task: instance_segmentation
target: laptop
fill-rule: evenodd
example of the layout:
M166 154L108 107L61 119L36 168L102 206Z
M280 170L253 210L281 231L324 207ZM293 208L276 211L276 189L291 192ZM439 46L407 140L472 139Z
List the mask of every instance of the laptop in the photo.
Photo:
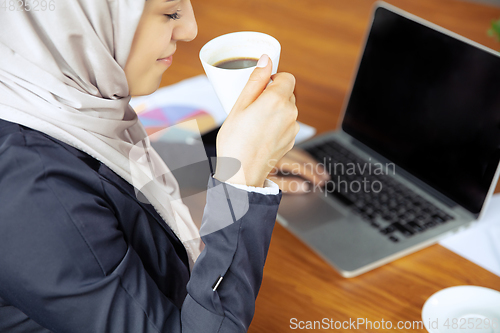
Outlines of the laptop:
M278 221L329 263L344 277L353 277L437 242L441 238L465 228L481 217L493 192L500 173L500 58L499 53L388 4L380 2L375 5L371 24L350 92L344 104L343 117L339 128L298 145L324 164L332 179L327 185L304 195L284 195L279 210Z

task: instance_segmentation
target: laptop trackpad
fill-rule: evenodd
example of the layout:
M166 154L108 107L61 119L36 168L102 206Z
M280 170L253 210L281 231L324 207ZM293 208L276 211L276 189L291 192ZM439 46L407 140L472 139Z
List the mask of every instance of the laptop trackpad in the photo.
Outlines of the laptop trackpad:
M318 193L311 193L296 195L283 195L279 208L278 213L286 222L289 226L298 231L310 231L326 223L331 222L336 220L340 220L346 216L345 214L330 204L318 197Z

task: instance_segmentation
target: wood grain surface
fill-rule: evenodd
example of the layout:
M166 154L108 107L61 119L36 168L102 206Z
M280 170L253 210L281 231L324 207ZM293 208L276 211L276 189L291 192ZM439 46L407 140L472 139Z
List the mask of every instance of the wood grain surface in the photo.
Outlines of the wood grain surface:
M249 332L290 332L290 319L315 320L330 318L341 321L365 317L370 321L390 320L394 322L420 320L422 306L428 297L442 288L458 285L478 285L500 290L500 278L440 246L435 245L353 279L344 279L296 238L277 224L273 235L263 283L257 302L256 313ZM373 2L369 0L192 0L199 27L198 37L190 43L179 43L173 65L164 75L161 85L168 85L203 72L198 56L199 51L206 42L219 35L231 32L247 30L265 32L277 38L283 44L279 70L293 73L297 79L296 92L300 121L315 126L320 133L336 128L344 99L350 85L370 20ZM500 18L500 9L456 0L388 0L394 5L493 49L500 50L500 44L486 34L491 21ZM411 329L398 331L425 332ZM360 329L360 331L384 331Z

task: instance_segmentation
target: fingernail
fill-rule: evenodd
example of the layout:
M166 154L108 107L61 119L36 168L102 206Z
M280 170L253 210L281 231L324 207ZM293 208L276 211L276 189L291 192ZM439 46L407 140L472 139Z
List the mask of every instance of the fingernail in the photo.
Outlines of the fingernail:
M260 58L256 66L260 68L263 68L267 66L269 61L269 57L265 54L263 54Z

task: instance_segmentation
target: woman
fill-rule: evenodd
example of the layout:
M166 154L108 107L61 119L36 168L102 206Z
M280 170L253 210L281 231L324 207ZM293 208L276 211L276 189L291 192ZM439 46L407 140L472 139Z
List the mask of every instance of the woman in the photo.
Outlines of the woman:
M217 156L241 161L241 167L236 174L227 174L223 159L208 181L207 203L200 232L195 226L179 195L178 185L163 162L150 146L145 131L128 103L131 95L149 94L158 88L161 76L170 64L178 41L191 41L196 35L197 27L189 0L108 1L81 0L52 3L52 10L36 11L27 2L0 13L0 191L0 332L245 332L252 320L255 301L262 278L262 272L281 194L277 186L266 178L274 166L267 162L281 159L292 147L297 129L293 76L282 73L272 76L273 82L266 88L272 68L268 57L264 56L234 108L219 132L217 143ZM317 182L320 176L308 174L309 178Z

